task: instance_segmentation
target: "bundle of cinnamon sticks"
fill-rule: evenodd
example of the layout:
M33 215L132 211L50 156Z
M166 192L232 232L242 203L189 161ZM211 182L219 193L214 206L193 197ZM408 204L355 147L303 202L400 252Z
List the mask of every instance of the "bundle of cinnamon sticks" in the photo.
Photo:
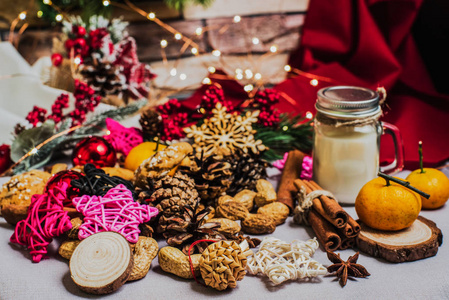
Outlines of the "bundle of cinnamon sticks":
M351 217L346 212L336 201L326 196L320 196L313 200L313 204L308 214L307 218L308 222L312 227L320 243L326 251L332 251L349 248L353 246L355 242L355 238L358 234L360 230L359 224ZM291 212L294 210L295 204L294 195L303 187L308 195L311 191L322 190L314 181L307 181L299 179L301 171L301 167L304 156L304 154L296 149L289 152L284 168L278 188L278 201L284 203L289 207Z
M355 243L355 239L360 231L360 226L335 200L323 195L322 195L317 198L313 199L313 204L308 214L307 220L314 231L320 243L326 251L330 251L341 250L353 247ZM307 194L317 190L322 190L316 182L312 181L307 181L299 179L294 179L294 185L299 192L303 187Z

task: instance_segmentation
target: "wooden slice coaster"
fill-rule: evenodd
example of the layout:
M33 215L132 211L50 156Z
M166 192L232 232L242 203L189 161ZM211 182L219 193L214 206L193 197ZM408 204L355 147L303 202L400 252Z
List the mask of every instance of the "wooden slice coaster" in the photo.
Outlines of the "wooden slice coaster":
M133 264L133 258L132 251L128 242L123 236L115 232L101 232L90 236L81 242L75 250L70 260L70 270L72 279L79 288L84 291L93 294L106 294L114 292L125 283L130 276Z
M377 230L370 228L361 222L361 230L357 239L357 247L362 251L372 256L382 258L388 261L398 263L408 261L413 261L433 256L437 254L438 248L442 243L442 233L435 223L421 216L416 220L410 227L400 231L389 232Z

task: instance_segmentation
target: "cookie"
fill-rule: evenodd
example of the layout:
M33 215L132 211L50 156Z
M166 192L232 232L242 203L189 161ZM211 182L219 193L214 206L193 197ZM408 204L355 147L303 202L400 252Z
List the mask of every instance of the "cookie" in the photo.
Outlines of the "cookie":
M8 182L4 183L0 195L0 214L3 207L8 204L22 205L29 206L31 199L32 195L37 194L42 194L48 180L51 176L49 173L37 170L32 170L19 175L17 175L12 177Z

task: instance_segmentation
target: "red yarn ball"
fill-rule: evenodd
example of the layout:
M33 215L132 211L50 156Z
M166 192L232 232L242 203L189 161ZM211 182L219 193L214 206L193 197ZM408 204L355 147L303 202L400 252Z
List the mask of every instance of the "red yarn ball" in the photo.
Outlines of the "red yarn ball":
M84 165L88 163L93 164L98 167L113 167L116 162L116 151L113 146L102 137L91 137L82 140L78 143L73 151L72 157L72 161L74 166L79 165Z
M52 54L51 58L52 64L56 67L57 67L61 65L63 61L63 56L59 53L56 53Z
M65 182L68 186L65 192L66 192L67 199L64 200L63 204L67 207L73 207L72 199L77 196L81 196L78 189L72 188L71 181L75 179L80 179L84 174L71 170L64 170L55 174L49 179L47 183L44 191L47 192L54 189L57 186L61 187L61 183Z

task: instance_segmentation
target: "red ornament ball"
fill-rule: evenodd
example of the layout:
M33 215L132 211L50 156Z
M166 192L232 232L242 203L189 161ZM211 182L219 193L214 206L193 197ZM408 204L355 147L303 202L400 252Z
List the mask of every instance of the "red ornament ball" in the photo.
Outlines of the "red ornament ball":
M67 39L65 42L65 47L67 51L70 51L74 46L74 40L70 39Z
M98 167L113 167L116 162L116 151L113 146L102 137L91 137L82 140L78 143L73 151L72 158L72 162L74 166L79 165L84 165L88 163L93 164Z
M52 64L56 67L57 67L61 65L63 61L63 56L59 53L56 53L52 54L51 58Z

